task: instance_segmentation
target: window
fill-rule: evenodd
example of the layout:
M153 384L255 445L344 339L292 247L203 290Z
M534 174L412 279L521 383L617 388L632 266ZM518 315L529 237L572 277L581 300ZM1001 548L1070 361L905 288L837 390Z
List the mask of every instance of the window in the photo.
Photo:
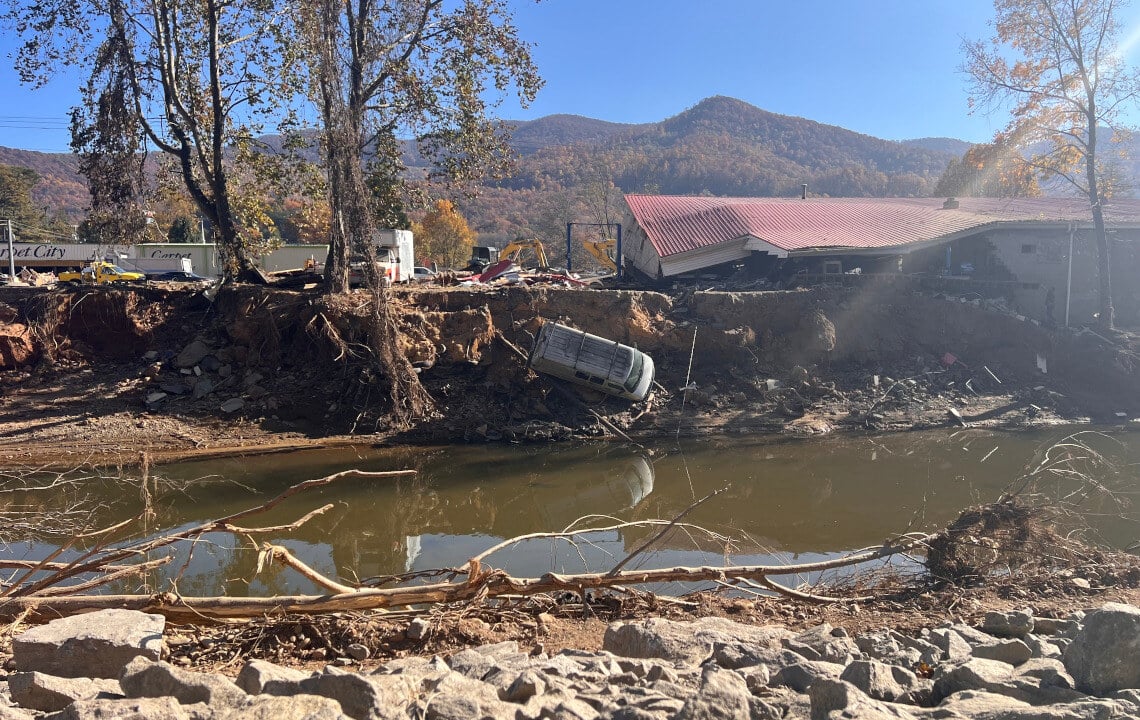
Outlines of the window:
M823 262L823 274L842 274L842 262L838 260L827 260Z
M1037 248L1036 244L1021 244L1021 254L1034 254L1037 252Z

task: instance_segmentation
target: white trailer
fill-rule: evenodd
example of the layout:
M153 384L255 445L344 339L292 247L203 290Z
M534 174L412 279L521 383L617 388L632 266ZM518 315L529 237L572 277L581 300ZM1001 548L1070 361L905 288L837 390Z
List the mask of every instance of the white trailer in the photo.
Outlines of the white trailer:
M175 271L190 273L194 273L192 259L183 257L161 258L131 258L123 254L119 254L111 260L124 269L143 273L148 276Z
M409 230L386 229L376 231L375 240L378 261L381 267L382 276L386 276L390 282L408 282L413 279L415 262L413 233Z

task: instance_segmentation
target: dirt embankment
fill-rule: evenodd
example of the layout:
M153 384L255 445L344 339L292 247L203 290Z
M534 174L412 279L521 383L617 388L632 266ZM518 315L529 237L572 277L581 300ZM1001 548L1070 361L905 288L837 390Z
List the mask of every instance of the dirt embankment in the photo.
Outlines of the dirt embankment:
M826 432L832 430L895 430L955 422L1021 425L1082 417L1119 422L1140 413L1140 385L1131 337L1052 332L1012 316L891 286L752 293L603 291L550 288L422 288L392 290L404 351L436 403L435 412L414 428L394 434L380 405L376 367L368 355L369 295L361 293L327 299L312 292L241 286L223 291L213 303L191 291L155 288L64 291L0 288L0 463L55 457L71 462L109 453L119 462L134 462L142 450L160 458L179 454L337 442L350 434L373 433L397 441L538 441L612 433L614 427L636 438L723 432ZM655 359L659 389L647 403L634 405L581 390L579 403L551 390L556 381L533 374L510 346L526 349L545 318L641 348Z

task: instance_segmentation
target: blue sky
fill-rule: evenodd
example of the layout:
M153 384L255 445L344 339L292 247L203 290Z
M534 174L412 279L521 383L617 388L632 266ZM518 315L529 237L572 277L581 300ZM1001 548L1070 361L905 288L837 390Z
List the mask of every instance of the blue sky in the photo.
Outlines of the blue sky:
M530 108L522 109L508 99L497 112L504 119L531 119L553 113L577 114L618 122L651 122L670 117L712 95L730 95L772 112L803 117L891 140L943 135L970 141L984 141L1005 123L1004 115L969 114L966 81L959 71L961 39L989 37L992 0L637 0L510 0L521 35L536 44L534 55L546 85ZM16 44L7 36L0 38L0 145L46 151L67 150L66 112L77 99L78 74L62 77L38 91L20 85L9 60ZM1140 10L1132 6L1124 12L1125 36L1140 37ZM1129 50L1129 61L1140 62L1140 53Z

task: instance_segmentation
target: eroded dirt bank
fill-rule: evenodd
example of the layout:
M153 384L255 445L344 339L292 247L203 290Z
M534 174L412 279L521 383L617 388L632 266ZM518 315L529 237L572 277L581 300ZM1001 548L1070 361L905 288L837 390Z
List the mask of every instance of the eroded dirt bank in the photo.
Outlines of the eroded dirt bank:
M401 346L437 405L434 414L413 428L397 433L387 426L367 348L369 297L365 292L329 299L312 292L245 286L222 290L213 304L193 291L167 288L56 290L0 288L0 463L136 462L144 451L155 461L183 455L328 444L371 439L404 442L544 441L624 432L635 439L709 433L806 433L898 430L960 423L1017 426L1077 419L1122 423L1140 414L1140 387L1132 336L1051 331L1010 315L894 285L756 293L609 291L551 288L416 288L391 291L402 334ZM642 349L655 358L659 388L645 404L633 404L579 390L579 403L552 389L557 381L531 373L512 347L527 350L543 319L554 319Z

